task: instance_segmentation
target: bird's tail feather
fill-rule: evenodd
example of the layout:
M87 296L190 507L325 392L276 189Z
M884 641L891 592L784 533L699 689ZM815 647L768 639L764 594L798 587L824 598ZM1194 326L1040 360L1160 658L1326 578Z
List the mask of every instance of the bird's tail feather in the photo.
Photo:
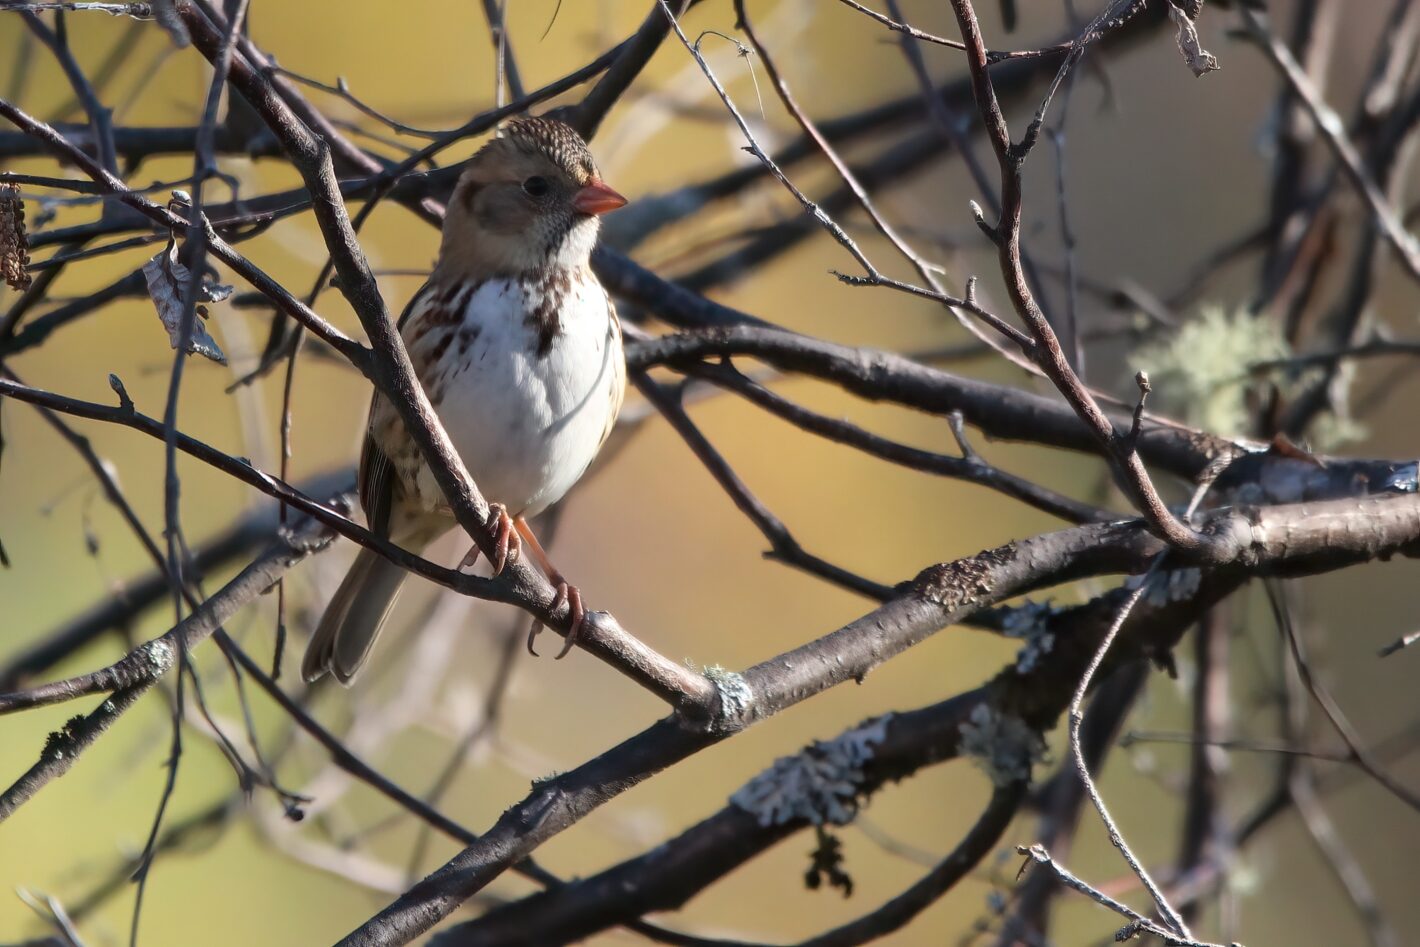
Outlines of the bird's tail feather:
M343 684L348 684L366 660L384 622L392 608L406 574L405 570L372 550L362 548L327 608L308 645L302 665L302 678L309 683L330 672Z

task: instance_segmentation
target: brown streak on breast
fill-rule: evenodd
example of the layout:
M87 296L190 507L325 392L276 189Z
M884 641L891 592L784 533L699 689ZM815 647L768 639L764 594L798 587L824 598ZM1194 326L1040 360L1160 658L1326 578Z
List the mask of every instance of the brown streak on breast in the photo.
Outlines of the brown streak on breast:
M463 321L464 312L468 299L482 286L482 281L457 280L432 292L427 305L417 315L417 325L414 330L416 339L433 327L456 325Z
M461 321L461 313L453 307L440 304L433 304L423 314L421 320L421 328L428 327L437 327L454 325Z
M434 363L438 362L447 350L453 338L453 332L446 332L435 342L430 351L428 357L429 362Z
M566 269L559 267L524 284L524 291L528 309L524 323L537 333L536 355L540 360L548 355L558 335L562 332L561 311L571 288L571 278Z

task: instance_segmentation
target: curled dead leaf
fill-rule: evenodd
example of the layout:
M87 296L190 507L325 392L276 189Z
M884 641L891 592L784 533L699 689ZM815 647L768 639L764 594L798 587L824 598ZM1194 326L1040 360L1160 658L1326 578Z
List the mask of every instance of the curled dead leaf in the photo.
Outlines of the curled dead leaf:
M176 349L181 341L184 310L183 293L191 277L191 270L178 260L176 241L170 240L165 250L154 256L142 269L150 296L169 336L172 348ZM188 352L202 355L219 363L226 364L226 357L202 322L208 316L205 307L197 304L193 322L187 347ZM234 291L231 286L202 282L198 286L198 299L204 302L215 302L226 298Z
M1169 13L1177 28L1176 41L1187 65L1197 78L1221 68L1216 57L1202 46L1192 15L1179 6L1177 2L1169 2ZM1201 7L1201 2L1194 6L1194 16Z

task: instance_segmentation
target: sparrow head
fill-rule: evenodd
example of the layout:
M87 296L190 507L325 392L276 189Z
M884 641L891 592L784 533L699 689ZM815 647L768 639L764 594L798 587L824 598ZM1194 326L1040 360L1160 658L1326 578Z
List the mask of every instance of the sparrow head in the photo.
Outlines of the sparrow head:
M554 119L533 116L508 123L501 136L488 143L468 161L447 210L439 268L480 277L539 271L558 266L579 267L587 264L597 236L599 215L625 205L626 199L604 184L584 140L571 126Z

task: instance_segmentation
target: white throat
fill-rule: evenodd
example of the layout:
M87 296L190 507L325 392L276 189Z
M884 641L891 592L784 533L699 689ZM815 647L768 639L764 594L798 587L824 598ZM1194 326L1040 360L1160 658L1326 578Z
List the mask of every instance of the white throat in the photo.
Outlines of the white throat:
M576 217L568 234L556 248L548 262L554 268L578 269L588 266L599 232L599 219L593 216Z

